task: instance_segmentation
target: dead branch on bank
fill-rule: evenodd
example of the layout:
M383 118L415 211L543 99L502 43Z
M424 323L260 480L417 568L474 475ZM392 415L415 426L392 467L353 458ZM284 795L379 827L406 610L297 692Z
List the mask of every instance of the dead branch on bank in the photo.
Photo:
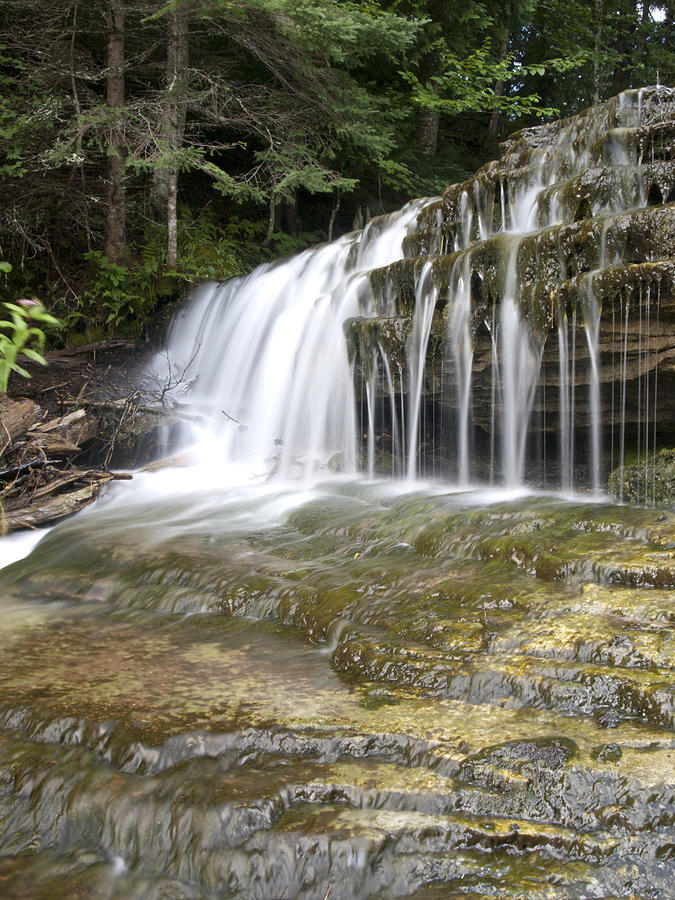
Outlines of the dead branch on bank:
M146 471L189 462L186 454L151 463L166 452L164 437L169 433L169 445L185 424L196 419L183 411L173 397L191 385L190 371L199 351L199 346L185 366L176 366L167 358L164 377L140 372L137 354L126 352L136 346L127 341L107 341L49 354L51 383L45 384L44 370L32 369L33 379L21 385L33 399L15 398L0 393L0 535L16 529L39 527L69 515L96 499L102 487L113 480L133 476L111 472L111 467L136 468L146 463Z

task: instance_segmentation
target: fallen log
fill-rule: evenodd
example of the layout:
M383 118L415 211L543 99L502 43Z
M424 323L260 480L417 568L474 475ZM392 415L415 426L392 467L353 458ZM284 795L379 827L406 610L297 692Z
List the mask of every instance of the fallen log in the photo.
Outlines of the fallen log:
M56 458L68 458L80 453L82 449L80 445L72 442L57 435L49 436L35 435L33 438L33 443L42 449L49 457Z
M132 349L136 347L136 342L126 339L109 339L107 340L87 344L76 347L63 349L46 353L46 359L50 362L64 358L78 356L85 354L124 348L127 349Z
M140 471L144 473L153 472L173 467L187 467L194 463L196 458L194 454L188 451L156 460L145 465Z
M35 500L45 497L60 491L66 486L74 483L78 481L84 481L88 479L93 483L97 483L102 484L113 479L114 476L110 473L106 473L94 471L73 470L58 478L53 479L41 487L32 492L30 499L30 505L33 505Z
M98 422L88 415L85 410L80 408L60 417L34 425L29 429L27 437L38 445L49 455L55 457L68 457L80 452L82 445L96 436L98 432Z
M0 527L4 533L27 528L33 528L53 522L75 513L96 499L103 483L113 477L104 479L99 478L85 486L69 492L61 493L55 496L50 496L42 502L32 504L24 508L0 514Z
M5 394L0 393L0 447L4 449L27 432L29 428L40 422L42 415L40 408L31 400L12 400Z

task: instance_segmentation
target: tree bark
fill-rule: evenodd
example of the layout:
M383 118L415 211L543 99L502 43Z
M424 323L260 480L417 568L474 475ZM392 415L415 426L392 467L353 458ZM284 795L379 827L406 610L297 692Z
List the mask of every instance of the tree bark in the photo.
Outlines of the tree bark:
M491 114L489 126L489 137L494 140L497 138L501 114L499 109L496 105ZM508 52L510 35L508 33L503 35L500 45L499 57L500 61L504 61L507 57ZM495 83L494 92L496 97L501 98L504 94L505 83L503 79L498 79Z
M416 118L416 140L421 153L425 157L431 157L436 153L438 144L439 118L438 111L423 107L418 110Z
M107 102L112 118L107 149L106 194L106 233L104 253L111 262L119 262L126 245L126 200L124 180L124 145L122 115L125 104L124 68L125 58L124 42L125 32L125 9L124 0L109 0L109 26L106 61L107 71Z
M176 268L178 257L178 232L177 209L179 165L177 155L183 145L187 110L187 101L185 85L185 75L189 58L188 17L185 5L180 4L167 13L166 96L159 143L161 152L167 156L167 164L154 170L152 178L152 203L160 215L166 215L167 229L167 264L170 269Z
M641 11L641 21L638 36L636 50L636 57L634 71L634 80L636 85L646 81L646 39L649 26L651 7L650 3L643 0Z
M422 155L428 158L434 155L438 149L439 114L436 110L420 107L416 115L416 141ZM426 55L421 66L420 79L423 82L440 73L441 65L441 59L438 51L434 51Z
M635 0L617 0L611 8L612 20L616 22L616 30L611 32L611 45L618 55L620 62L615 68L607 87L607 96L613 96L630 85L628 80L634 73L636 34L639 29L639 19ZM610 37L605 35L602 43L609 43ZM604 12L604 2L601 7Z
M41 414L39 407L31 400L15 401L10 399L7 395L0 392L0 455L17 438L22 436L29 428L40 420Z
M595 11L594 22L595 32L594 49L593 72L593 103L598 104L600 97L600 83L601 69L599 57L600 51L602 44L602 38L604 11L604 0L595 0Z
M334 229L336 218L340 208L341 202L341 193L338 188L335 203L332 208L328 230L328 241L332 243Z
M90 484L72 491L47 498L31 505L8 513L2 518L2 526L5 533L24 528L33 528L69 516L95 500L104 484L114 476L96 472Z
M266 235L263 241L262 246L266 247L270 245L274 231L276 220L276 200L274 192L270 194L268 224Z
M176 269L178 258L178 232L177 209L178 183L178 171L176 167L172 167L168 172L167 193L167 264L169 269Z
M287 233L293 237L297 237L299 230L298 224L299 220L298 213L297 194L294 190L292 198L284 201L282 205L282 218L284 227Z

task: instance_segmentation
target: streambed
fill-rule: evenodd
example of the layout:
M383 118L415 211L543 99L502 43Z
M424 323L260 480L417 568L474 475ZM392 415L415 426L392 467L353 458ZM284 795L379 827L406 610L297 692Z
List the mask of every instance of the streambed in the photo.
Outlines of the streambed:
M141 477L50 532L29 556L2 571L0 679L0 895L13 898L320 898L555 897L675 897L675 767L673 654L674 516L668 513L519 491L453 491L446 487L336 478L305 490L283 483L184 489L171 492L175 471Z

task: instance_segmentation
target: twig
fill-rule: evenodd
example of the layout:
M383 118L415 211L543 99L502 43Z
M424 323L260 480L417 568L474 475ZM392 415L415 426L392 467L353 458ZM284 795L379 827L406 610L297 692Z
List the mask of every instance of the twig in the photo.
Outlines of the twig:
M230 421L232 421L241 426L241 422L237 419L229 414L224 410L221 409L221 413Z
M59 388L68 386L69 382L65 382L47 387L40 390L39 392L43 394Z
M12 439L11 435L8 430L3 421L0 418L0 424L4 430L7 437L7 441L0 450L0 455L4 454L5 451L10 447L12 443Z
M85 391L89 384L89 380L85 381L81 387L75 402L76 402L77 405L81 400L85 392Z
M0 469L0 477L3 477L7 475L14 475L33 467L46 465L47 460L45 455L38 457L27 462L21 464Z

